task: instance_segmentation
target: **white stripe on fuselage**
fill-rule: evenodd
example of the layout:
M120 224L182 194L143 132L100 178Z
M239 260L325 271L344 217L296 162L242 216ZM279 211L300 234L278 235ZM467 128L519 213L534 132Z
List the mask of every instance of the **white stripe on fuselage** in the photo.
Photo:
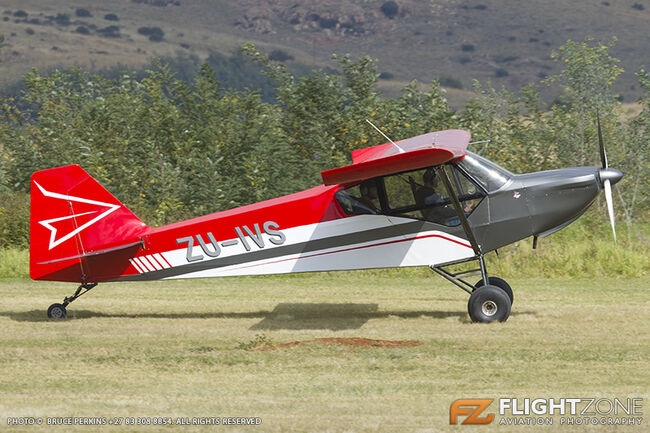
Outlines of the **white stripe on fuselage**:
M405 235L401 234L371 241L330 247L315 251L287 255L192 272L166 278L192 278L226 276L270 274L300 272L431 265L470 257L474 254L467 240L436 230ZM287 240L281 245L271 244L269 235L263 234L265 249L277 248L322 239L413 222L412 219L400 218L377 215L364 215L285 229L280 228ZM161 253L165 260L174 267L188 264L186 259L187 249L183 248ZM240 255L244 257L247 252L240 243L234 246L222 247L219 257L209 261L215 261L215 267L225 257ZM202 255L201 246L194 246L192 255ZM255 243L250 241L251 252L261 250ZM239 238L219 240L220 244ZM208 258L204 260L195 263L208 262Z

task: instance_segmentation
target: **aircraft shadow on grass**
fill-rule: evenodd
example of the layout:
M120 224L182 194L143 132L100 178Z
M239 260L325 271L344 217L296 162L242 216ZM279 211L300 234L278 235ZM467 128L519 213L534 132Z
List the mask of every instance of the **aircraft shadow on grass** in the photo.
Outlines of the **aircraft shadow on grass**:
M70 310L65 320L49 320L42 310L20 311L2 311L0 315L16 321L27 322L47 322L64 323L70 320L79 320L95 318L127 318L136 319L140 318L181 319L206 319L221 318L242 319L258 318L262 320L250 327L251 330L296 330L319 329L336 330L359 329L370 319L385 319L392 316L403 319L409 319L423 317L442 319L454 317L460 322L471 323L464 311L434 311L430 310L398 311L380 311L377 304L371 303L365 304L343 303L280 303L272 311L264 310L249 312L166 313L129 313L115 314L105 313L88 310ZM517 315L536 314L531 311L513 313Z

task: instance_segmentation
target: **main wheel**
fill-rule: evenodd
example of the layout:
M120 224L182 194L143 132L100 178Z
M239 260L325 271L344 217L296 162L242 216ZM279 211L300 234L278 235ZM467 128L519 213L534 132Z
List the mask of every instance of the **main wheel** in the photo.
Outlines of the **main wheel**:
M498 277L494 277L490 276L492 277L488 277L489 281L489 285L495 286L500 288L505 291L508 295L510 299L511 305L514 303L513 291L509 284L504 280ZM476 283L474 287L477 288L481 287L485 285L483 279L482 279Z
M67 313L65 307L61 304L56 303L51 305L48 309L47 314L48 318L53 319L61 319L65 318Z
M504 290L496 286L491 285L487 285L478 288L473 291L468 302L468 310L470 317L473 322L480 322L485 323L495 321L506 321L509 316L511 309L511 304L510 299Z

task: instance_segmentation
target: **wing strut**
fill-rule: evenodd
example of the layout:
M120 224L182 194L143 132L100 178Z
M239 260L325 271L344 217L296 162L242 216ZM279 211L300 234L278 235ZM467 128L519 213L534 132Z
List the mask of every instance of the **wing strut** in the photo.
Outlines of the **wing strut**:
M475 254L475 259L479 261L481 275L484 281L489 281L485 264L483 254L465 214L457 195L454 190L450 179L447 173L447 166L443 165L439 171L443 182L456 211L458 217ZM439 271L437 266L431 268L446 278L450 279ZM465 288L456 282L452 281L453 282L464 290L467 290Z
M470 225L467 219L460 203L458 197L453 188L450 180L448 176L446 166L441 166L442 170L438 170L442 174L441 178L450 197L462 226L474 251L477 256L481 256L482 252L477 242Z

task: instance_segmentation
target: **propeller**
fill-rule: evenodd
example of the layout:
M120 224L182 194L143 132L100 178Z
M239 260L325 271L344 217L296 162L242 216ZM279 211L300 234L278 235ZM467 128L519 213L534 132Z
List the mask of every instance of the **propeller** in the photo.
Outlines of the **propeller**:
M597 121L598 133L600 156L602 164L602 168L599 173L605 193L605 197L610 221L612 228L614 239L616 243L615 219L614 215L612 193L611 185L613 180L615 184L622 177L622 173L620 171L613 169L609 169L608 162L604 146L599 115L597 111Z

